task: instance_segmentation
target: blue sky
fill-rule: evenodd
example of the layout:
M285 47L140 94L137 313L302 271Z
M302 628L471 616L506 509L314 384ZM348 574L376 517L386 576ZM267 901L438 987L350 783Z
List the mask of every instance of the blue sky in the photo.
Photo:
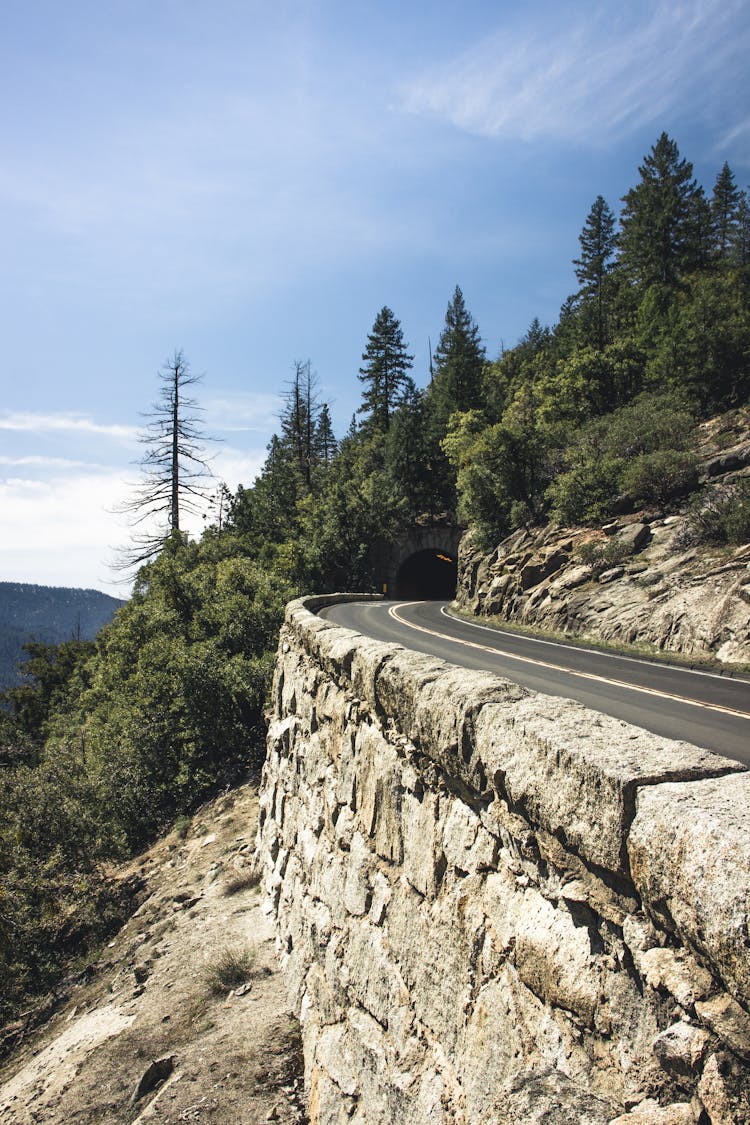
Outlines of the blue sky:
M136 480L137 432L157 392L156 372L173 349L182 347L194 371L206 373L199 391L208 429L222 438L214 468L232 486L251 482L260 465L294 360L310 358L340 434L360 401L357 373L367 332L384 303L400 318L422 384L453 288L459 283L491 357L518 340L535 316L551 324L575 283L572 263L589 206L600 192L617 211L622 194L637 181L639 163L663 129L673 136L708 191L725 159L744 188L750 180L749 6L736 0L633 3L390 2L286 2L162 0L4 0L0 46L0 316L3 374L0 402L0 579L117 589L107 562L129 532L112 510Z

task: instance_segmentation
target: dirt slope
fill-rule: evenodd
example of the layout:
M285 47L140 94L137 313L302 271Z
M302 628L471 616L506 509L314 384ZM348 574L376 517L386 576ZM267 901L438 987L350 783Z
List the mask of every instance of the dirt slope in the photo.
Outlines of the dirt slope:
M199 811L183 840L174 832L133 863L125 874L141 874L145 881L142 904L54 1016L19 1048L0 1073L0 1124L39 1123L74 1125L209 1122L219 1125L250 1125L270 1121L291 1125L303 1122L301 1049L297 1025L288 1010L275 954L272 926L251 876L257 813L257 788L245 785ZM240 983L217 990L210 979L222 956Z

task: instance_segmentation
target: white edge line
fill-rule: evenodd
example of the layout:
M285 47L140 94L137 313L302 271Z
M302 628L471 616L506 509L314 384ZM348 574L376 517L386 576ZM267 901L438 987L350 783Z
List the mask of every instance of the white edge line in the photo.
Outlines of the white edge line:
M605 684L634 692L665 699L701 709L731 715L746 720L750 717L750 713L721 705L702 701L642 685L634 685L611 677L573 669L524 656L491 648L458 638L446 636L428 628L408 621L398 615L397 610L420 602L397 602L389 607L388 614L409 628L459 644L479 649L523 663L551 669L581 679ZM556 647L568 647L558 643Z
M537 644L566 649L572 649L590 654L637 664L646 664L666 667L677 672L711 678L725 683L729 682L748 683L742 676L738 678L704 670L684 667L680 665L648 658L631 656L596 648L592 649L585 645L573 644L536 637L520 632L516 632L474 622L448 612L445 604L440 611L442 615L449 619L474 628L490 632L498 636L519 637ZM405 605L420 603L414 602L401 603Z

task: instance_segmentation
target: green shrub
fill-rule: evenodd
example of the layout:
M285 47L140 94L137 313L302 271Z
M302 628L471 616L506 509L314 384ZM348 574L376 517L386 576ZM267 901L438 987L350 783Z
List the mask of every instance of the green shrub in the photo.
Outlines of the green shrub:
M112 834L102 814L100 792L87 776L81 757L62 746L35 767L22 765L0 771L0 1000L0 1021L8 1019L37 995L52 988L73 960L81 958L123 922L131 908L131 888L108 877L105 864L121 844Z
M733 485L707 490L698 497L691 506L685 531L681 537L678 546L684 547L700 543L739 546L750 542L750 479L745 478Z
M631 556L632 552L628 545L616 539L603 540L589 540L581 544L576 551L576 555L580 562L591 567L593 578L615 567Z
M181 814L176 819L174 825L174 830L179 839L185 840L188 834L191 824L191 819L188 815Z
M636 501L661 503L694 488L697 478L695 457L686 450L693 428L693 420L689 408L678 394L662 392L654 394L642 394L631 403L606 416L590 420L573 434L562 456L561 471L546 491L546 499L557 522L565 524L599 521L611 514L617 498L626 490Z
M622 463L619 459L593 457L582 458L566 472L561 473L547 491L546 497L551 506L553 519L564 525L588 522L595 523L606 517L618 492Z
M639 455L627 466L622 475L622 486L631 496L636 503L663 504L672 499L689 493L697 485L697 459L692 453L671 449L653 451Z

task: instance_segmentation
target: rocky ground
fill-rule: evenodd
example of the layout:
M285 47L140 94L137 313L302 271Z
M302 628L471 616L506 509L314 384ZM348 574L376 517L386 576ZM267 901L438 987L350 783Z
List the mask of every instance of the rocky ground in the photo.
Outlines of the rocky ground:
M691 545L687 533L688 503L668 511L657 509L628 513L599 528L525 528L511 534L489 555L475 548L469 535L463 538L459 559L458 607L470 613L596 641L611 642L730 664L750 665L750 545L732 548ZM737 411L730 425L726 419L715 419L701 427L698 452L701 459L701 480L707 489L724 489L750 474L750 419Z
M186 1122L209 1122L213 1125L258 1125L265 1122L299 1125L306 1120L302 1106L302 1058L298 1026L289 1011L275 953L272 922L264 912L252 866L257 817L257 788L249 785L229 793L198 812L184 837L173 831L121 873L144 879L141 905L117 935L44 1025L19 1045L0 1073L0 1124L5 1125L119 1125L152 1122L169 1125Z

